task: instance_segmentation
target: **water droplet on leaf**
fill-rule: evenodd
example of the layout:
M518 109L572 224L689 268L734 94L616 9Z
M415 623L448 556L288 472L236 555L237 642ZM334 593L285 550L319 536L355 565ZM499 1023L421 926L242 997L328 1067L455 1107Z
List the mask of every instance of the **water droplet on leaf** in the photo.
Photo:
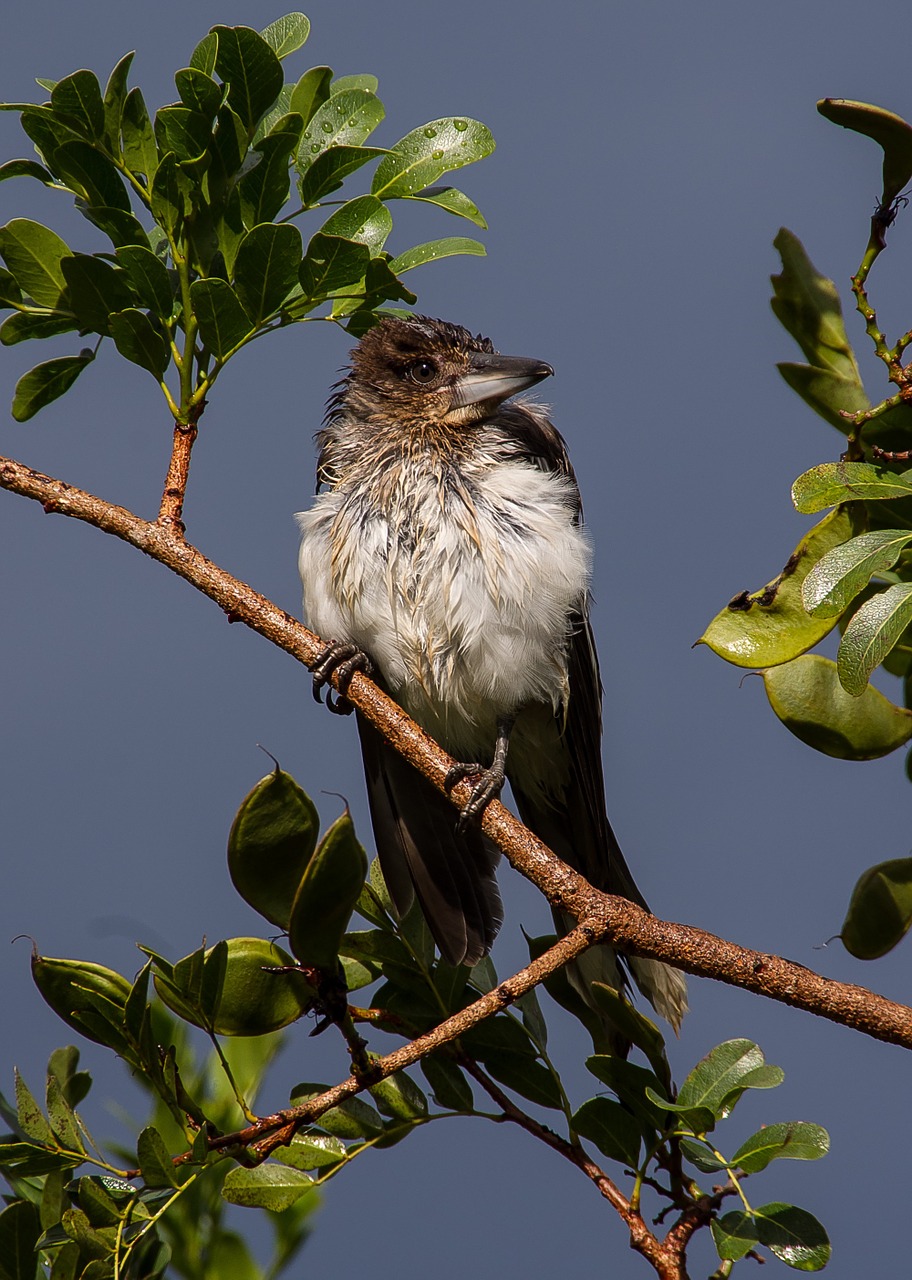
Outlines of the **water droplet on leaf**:
M425 127L424 132L425 136L429 138L433 138L437 136L437 130L431 127Z
M454 119L453 124L456 130L463 133L468 128L467 121L460 119Z

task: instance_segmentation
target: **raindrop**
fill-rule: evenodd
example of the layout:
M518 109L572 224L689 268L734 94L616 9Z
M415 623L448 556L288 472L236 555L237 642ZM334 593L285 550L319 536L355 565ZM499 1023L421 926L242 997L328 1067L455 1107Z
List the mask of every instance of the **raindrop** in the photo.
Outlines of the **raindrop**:
M320 152L321 148L319 144L313 143L311 146L311 152L315 154Z
M439 160L443 158L444 154L443 150L434 150L432 153L432 159Z
M468 128L467 121L460 119L454 119L453 124L456 130L463 133Z
M352 116L348 121L348 126L353 128L356 124L356 119Z
M332 132L333 127L330 121L325 120L321 123L321 127L324 132L328 133Z
M437 136L437 130L431 127L425 127L424 132L425 136L429 138L433 138Z

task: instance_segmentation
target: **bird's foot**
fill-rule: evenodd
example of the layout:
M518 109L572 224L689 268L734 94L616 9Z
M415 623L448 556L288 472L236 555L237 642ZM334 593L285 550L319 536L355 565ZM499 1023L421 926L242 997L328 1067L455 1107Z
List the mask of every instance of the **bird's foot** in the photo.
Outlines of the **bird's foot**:
M460 781L470 778L477 778L468 801L460 813L456 829L461 833L473 822L479 821L489 803L500 795L505 782L505 770L502 763L496 761L490 768L480 763L459 763L452 766L447 773L444 784L448 793Z
M373 674L373 665L368 655L349 642L332 641L322 652L313 669L313 695L316 701L322 702L322 690L326 686L326 706L335 714L350 715L353 709L345 694L355 673L360 672L368 676ZM330 679L335 672L338 683L338 694L334 697Z

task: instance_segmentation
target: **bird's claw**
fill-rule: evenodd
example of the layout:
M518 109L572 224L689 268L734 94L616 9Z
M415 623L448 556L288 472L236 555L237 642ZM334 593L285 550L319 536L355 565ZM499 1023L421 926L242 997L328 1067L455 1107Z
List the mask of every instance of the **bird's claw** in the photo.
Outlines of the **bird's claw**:
M477 763L456 763L447 772L444 784L448 793L460 781L473 777L478 779L473 786L470 797L460 813L456 830L461 833L472 823L480 820L488 804L499 796L503 788L505 780L505 770L496 766L490 767Z
M322 702L322 690L326 686L326 706L337 715L350 715L353 709L345 694L356 671L370 676L374 669L370 658L353 643L334 641L326 646L312 670L313 678L313 695L316 701ZM334 672L337 676L338 692L334 697L330 681Z

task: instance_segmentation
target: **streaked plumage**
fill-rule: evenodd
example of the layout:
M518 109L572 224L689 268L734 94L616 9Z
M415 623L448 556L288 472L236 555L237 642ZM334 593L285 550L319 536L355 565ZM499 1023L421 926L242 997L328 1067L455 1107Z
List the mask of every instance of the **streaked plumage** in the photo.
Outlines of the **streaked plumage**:
M307 622L326 639L353 644L371 658L377 679L457 760L491 763L498 734L510 733L506 769L522 820L594 885L642 902L606 816L601 761L601 688L587 609L591 551L582 523L578 488L563 440L538 404L503 401L552 372L546 364L497 355L489 341L443 321L387 319L365 336L353 354L352 370L333 395L319 440L318 480L324 488L311 510L298 516L303 535L299 560ZM489 950L503 918L494 872L499 855L473 822L456 827L453 808L359 717L370 805L381 864L398 910L406 910L416 892L443 956L451 963L474 963ZM657 963L635 959L628 962L638 985L661 1012L677 1025L686 1005L682 975ZM617 985L622 981L611 953L602 946L588 963L589 974Z

